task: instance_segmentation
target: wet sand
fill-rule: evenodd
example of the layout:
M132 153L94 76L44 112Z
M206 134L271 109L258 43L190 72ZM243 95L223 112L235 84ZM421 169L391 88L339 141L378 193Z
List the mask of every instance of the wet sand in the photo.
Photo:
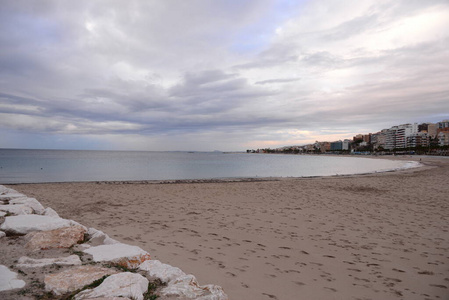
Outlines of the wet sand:
M195 275L201 284L213 283L222 286L231 299L412 299L449 299L449 159L436 157L406 157L395 159L422 160L426 167L405 171L366 175L319 178L291 178L278 180L230 182L124 183L71 183L10 185L16 190L39 200L43 205L54 208L61 216L101 230L118 240L139 246L150 252L153 258L180 268Z

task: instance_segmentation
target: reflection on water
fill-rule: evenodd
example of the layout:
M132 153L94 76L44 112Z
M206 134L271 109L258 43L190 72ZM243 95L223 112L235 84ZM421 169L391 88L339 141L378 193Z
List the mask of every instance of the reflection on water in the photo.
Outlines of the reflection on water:
M0 183L31 183L54 182L89 181L194 179L254 177L292 177L336 175L378 172L404 167L407 162L355 157L347 157L300 155L289 155L232 153L228 154L216 152L209 153L201 152L190 153L186 152L150 152L128 151L32 150L0 149Z

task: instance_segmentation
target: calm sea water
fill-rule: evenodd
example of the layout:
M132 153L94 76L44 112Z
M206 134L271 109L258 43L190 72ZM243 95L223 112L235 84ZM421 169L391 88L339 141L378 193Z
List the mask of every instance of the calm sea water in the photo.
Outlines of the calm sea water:
M209 153L117 151L91 151L0 149L0 184L87 181L151 180L199 179L260 177L288 177L323 176L341 174L353 174L384 171L407 167L413 167L415 163L365 158L301 155L287 155L232 153L227 154L215 152Z

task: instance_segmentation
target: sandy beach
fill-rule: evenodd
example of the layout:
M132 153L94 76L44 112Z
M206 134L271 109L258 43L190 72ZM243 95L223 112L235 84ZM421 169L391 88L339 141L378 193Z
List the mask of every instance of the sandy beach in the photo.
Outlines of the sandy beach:
M449 299L449 157L397 157L394 159L422 160L424 167L404 171L365 175L312 178L288 178L263 181L209 182L133 182L30 184L10 185L13 189L39 200L43 205L54 208L61 216L101 230L117 240L139 246L149 252L153 258L180 268L187 273L195 274L201 284L213 283L222 286L232 300L280 299Z

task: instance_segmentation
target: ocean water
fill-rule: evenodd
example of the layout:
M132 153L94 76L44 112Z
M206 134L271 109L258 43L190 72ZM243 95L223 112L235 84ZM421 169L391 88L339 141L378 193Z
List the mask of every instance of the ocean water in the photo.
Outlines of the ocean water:
M84 181L159 180L200 179L275 177L299 177L355 174L387 171L402 168L414 167L417 163L360 157L341 157L320 155L316 156L312 155L255 154L210 152L155 152L119 151L46 150L0 149L0 184L19 183L67 182Z

